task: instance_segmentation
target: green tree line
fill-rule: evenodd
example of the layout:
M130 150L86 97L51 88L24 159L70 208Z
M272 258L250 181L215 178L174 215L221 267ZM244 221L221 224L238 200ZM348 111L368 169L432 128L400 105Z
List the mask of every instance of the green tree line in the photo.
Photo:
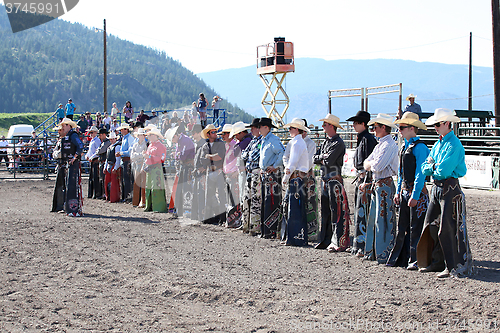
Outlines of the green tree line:
M72 98L77 107L77 112L103 110L103 31L97 32L80 24L71 23L56 19L40 26L13 34L4 7L0 5L0 92L0 112L9 113L23 113L28 112L43 113L54 112L59 102L65 104L68 98ZM164 52L122 40L112 35L107 35L107 66L108 112L115 101L120 110L129 99L136 110L171 110L192 105L192 101L197 101L199 92L203 92L209 101L216 95L224 96L209 87L198 77ZM225 100L220 105L229 111L229 122L242 121L251 122L252 116Z

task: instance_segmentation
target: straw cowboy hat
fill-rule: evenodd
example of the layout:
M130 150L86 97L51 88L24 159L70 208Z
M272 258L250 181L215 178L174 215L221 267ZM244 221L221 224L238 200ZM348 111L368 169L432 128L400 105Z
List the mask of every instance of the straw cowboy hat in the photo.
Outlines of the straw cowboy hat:
M401 119L395 121L394 124L406 124L417 127L421 129L425 130L428 128L419 120L419 116L415 113L411 112L405 112L402 117Z
M145 137L146 133L147 132L143 129L145 128L139 128L138 130L133 133L133 136L137 138L140 135L144 135Z
M208 135L207 135L209 131L213 130L217 130L221 127L216 127L212 124L209 124L203 129L201 133L201 137L204 139L208 139Z
M132 130L132 129L128 123L121 123L121 124L116 130L120 131L122 129Z
M114 131L112 131L107 138L110 139L117 139L119 138Z
M178 126L177 126L170 128L166 131L164 136L167 142L167 145L170 146L172 145L172 140L176 133L178 128Z
M57 131L63 128L62 127L60 124L56 126L53 128L53 131Z
M454 122L460 122L460 118L458 118L455 114L455 112L449 109L443 108L440 108L436 109L433 116L429 117L425 123L427 125L433 125L440 122L447 122L445 121Z
M246 124L241 121L239 121L232 125L232 129L230 135L230 137L234 137L237 134L248 130L247 126L249 126L249 124Z
M417 96L418 95L410 94L406 97L406 99L408 102L410 98L411 98L415 99Z
M99 131L97 127L96 126L92 126L88 131L89 132L98 132Z
M233 127L233 125L231 124L225 124L220 132L216 133L218 134L227 133L231 133L231 131Z
M347 121L360 122L367 123L370 121L371 117L370 113L369 113L366 111L358 111L355 116L348 118Z
M300 129L307 132L310 132L309 128L306 127L305 124L304 120L300 118L295 118L289 123L284 125L283 127L286 128L292 127Z
M325 118L319 119L319 121L327 122L328 123L338 128L343 129L343 128L340 124L340 118L332 114L327 114Z
M394 118L391 116L387 114L381 113L379 113L376 118L369 121L367 125L372 125L376 123L389 126L393 128L397 128L397 127L394 123Z
M63 119L60 124L61 125L67 124L71 126L72 128L76 128L77 126L76 122L75 122L68 118L63 118Z
M155 135L159 138L162 139L164 138L159 129L155 127L156 128L153 128L149 131L147 133L148 137L150 135Z

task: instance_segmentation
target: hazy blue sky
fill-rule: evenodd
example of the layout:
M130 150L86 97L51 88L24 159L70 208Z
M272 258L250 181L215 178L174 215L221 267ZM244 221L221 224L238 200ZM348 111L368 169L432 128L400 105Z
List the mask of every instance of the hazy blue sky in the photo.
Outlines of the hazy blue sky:
M80 0L77 6L61 18L71 22L79 22L90 27L102 28L103 19L107 19L107 32L121 38L162 50L195 73L248 66L256 63L256 47L273 41L273 37L282 36L295 44L295 57L314 57L328 59L359 59L390 58L457 64L468 64L469 33L473 32L473 65L492 67L492 53L491 0L413 0L355 0L307 1L299 0L278 1L266 0L158 1L102 0Z

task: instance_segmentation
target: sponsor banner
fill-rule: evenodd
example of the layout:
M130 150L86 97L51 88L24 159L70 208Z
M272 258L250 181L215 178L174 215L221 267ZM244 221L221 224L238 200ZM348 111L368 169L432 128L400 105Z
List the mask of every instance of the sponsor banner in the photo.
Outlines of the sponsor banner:
M355 177L356 175L356 170L354 166L354 162L353 161L355 153L355 149L346 149L346 153L344 157L344 164L342 170L342 176L347 177Z
M492 156L487 156L465 155L465 161L467 168L467 173L464 177L460 179L461 186L465 187L488 188L493 188L492 184L493 180L492 161Z

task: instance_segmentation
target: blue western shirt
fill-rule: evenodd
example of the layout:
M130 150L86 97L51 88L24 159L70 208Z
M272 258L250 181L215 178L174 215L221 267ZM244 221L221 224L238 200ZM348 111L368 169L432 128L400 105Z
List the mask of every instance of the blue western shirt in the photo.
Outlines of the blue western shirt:
M120 150L121 157L130 157L130 151L135 142L136 139L129 133L122 137L122 142Z
M277 168L283 165L282 159L285 149L280 140L277 136L269 132L266 136L262 138L260 156L259 167L263 170L270 166Z
M433 179L442 180L452 177L453 178L458 178L462 177L466 174L467 170L465 162L465 152L461 143L452 131L450 132L443 137L440 137L438 141L434 145L431 150L429 155L434 161L433 163L425 162L422 166L422 171L424 175L433 177Z

